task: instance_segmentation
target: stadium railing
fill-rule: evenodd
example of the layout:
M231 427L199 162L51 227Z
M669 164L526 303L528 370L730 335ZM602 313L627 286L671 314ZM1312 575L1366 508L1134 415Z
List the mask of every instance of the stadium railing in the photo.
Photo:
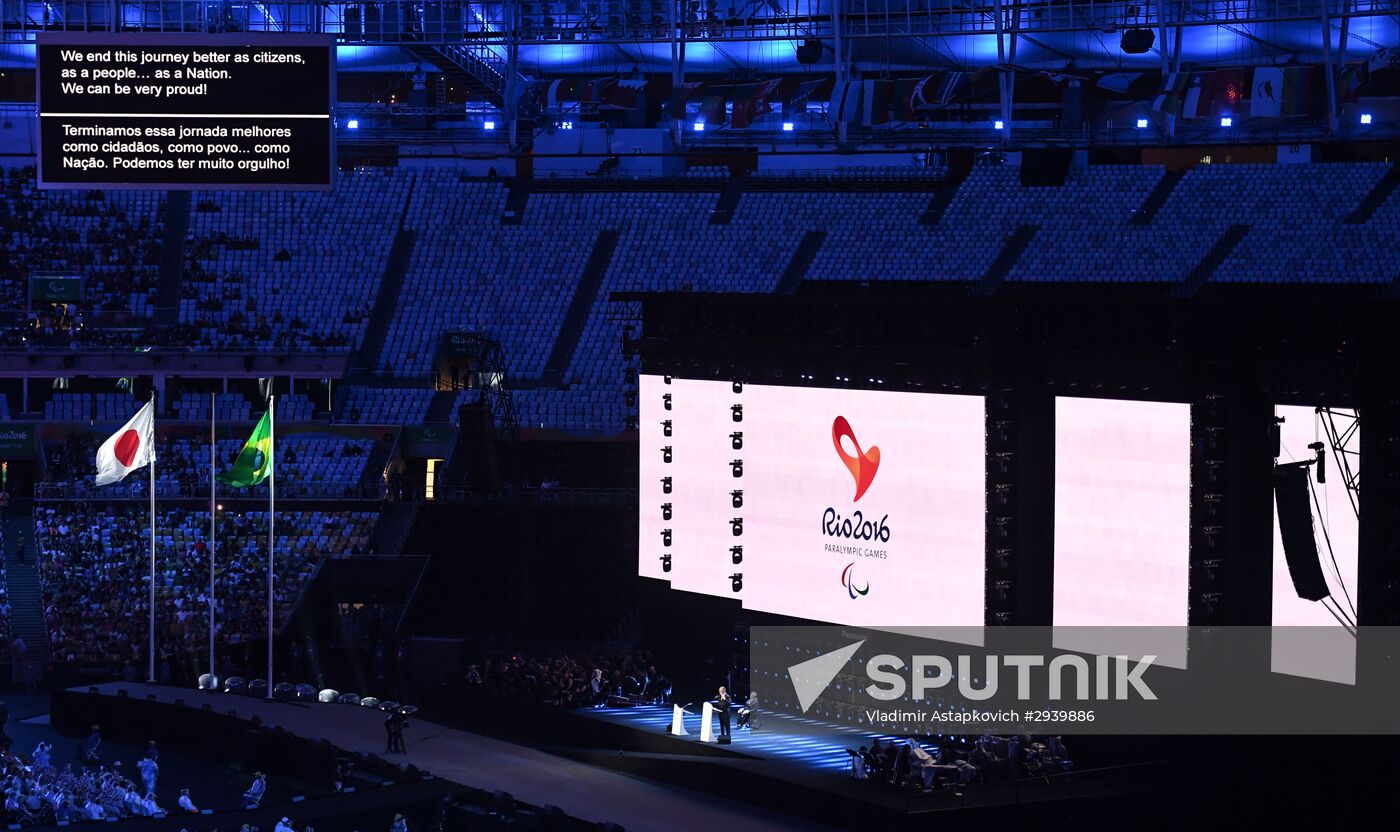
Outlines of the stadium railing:
M134 480L115 487L98 488L90 482L40 483L35 485L35 498L39 500L107 500L120 501L149 499L148 485L145 480ZM381 483L288 483L277 483L277 498L308 500L381 500L387 495L386 487ZM207 485L162 483L157 482L156 497L164 499L192 499L207 500L210 492ZM218 496L218 500L266 500L266 491L231 492L223 488Z
M435 492L433 502L488 504L505 503L516 504L583 505L613 505L637 500L636 489L616 488L548 488L514 489L508 493L490 494L476 493L465 487L439 487Z

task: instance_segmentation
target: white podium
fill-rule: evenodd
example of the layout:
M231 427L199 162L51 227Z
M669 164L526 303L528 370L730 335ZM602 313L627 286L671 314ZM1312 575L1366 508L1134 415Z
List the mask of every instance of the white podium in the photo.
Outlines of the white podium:
M684 736L688 735L683 723L684 710L679 705L673 705L673 718L669 733L675 736Z
M716 742L713 725L716 710L713 704L708 701L704 703L702 715L700 741L703 742Z

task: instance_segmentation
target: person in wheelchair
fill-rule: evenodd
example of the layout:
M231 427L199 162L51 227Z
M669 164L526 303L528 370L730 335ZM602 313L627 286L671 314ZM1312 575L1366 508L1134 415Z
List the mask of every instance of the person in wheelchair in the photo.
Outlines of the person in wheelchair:
M759 700L755 691L751 691L744 705L739 708L738 713L738 727L743 728L748 726L751 730L757 726L759 716L758 711Z

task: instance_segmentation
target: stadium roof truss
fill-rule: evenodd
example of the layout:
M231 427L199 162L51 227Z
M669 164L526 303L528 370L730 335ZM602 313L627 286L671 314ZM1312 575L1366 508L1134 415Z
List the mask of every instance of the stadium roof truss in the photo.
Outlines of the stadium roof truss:
M1171 62L1224 66L1356 60L1400 44L1400 0L1192 0L1162 3L1155 0L643 0L511 0L468 4L435 0L347 3L202 0L179 2L120 2L116 0L1 0L4 39L11 52L42 31L67 30L188 32L198 31L321 32L334 34L347 48L456 46L471 58L492 64L514 62L525 74L668 70L682 59L689 70L763 72L950 69L1012 64L1041 67L1163 69ZM1124 53L1119 38L1129 29L1149 29L1155 42L1143 52ZM820 54L799 56L797 48L810 38L821 42Z

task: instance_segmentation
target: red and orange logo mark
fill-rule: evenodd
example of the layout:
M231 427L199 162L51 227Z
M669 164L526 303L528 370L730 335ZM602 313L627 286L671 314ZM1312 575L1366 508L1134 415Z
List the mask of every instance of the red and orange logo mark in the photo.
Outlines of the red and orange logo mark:
M856 484L856 489L853 501L859 501L873 482L880 463L880 449L876 446L872 446L867 450L862 450L848 421L842 416L837 416L833 423L832 430L833 442L838 455L849 470ZM853 457L842 446L841 437L848 437L856 452Z

